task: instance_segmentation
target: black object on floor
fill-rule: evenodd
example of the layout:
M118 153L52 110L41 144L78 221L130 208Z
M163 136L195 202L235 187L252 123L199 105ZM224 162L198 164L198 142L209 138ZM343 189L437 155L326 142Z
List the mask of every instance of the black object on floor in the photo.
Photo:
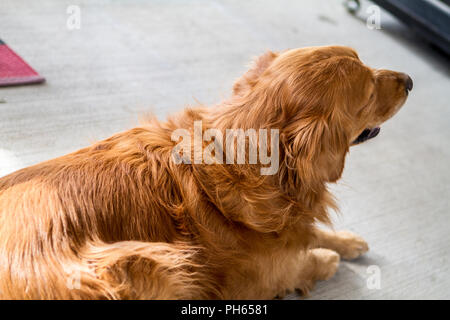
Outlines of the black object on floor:
M443 50L448 55L450 55L450 0L370 0L385 9L409 26L413 30L426 40Z

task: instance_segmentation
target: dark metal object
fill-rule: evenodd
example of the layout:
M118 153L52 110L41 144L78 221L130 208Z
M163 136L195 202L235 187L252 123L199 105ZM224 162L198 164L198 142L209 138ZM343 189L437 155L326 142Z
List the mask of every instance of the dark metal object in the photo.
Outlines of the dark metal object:
M344 4L349 12L353 14L355 14L360 8L361 7L360 2L359 0L346 0L344 3Z
M410 27L414 32L418 33L421 37L443 50L448 55L450 55L450 0L371 0L388 11Z

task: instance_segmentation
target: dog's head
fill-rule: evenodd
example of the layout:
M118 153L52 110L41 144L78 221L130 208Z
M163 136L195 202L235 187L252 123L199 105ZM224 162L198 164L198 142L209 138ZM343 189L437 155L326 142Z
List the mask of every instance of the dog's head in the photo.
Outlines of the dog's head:
M406 101L409 92L412 88L412 80L408 75L394 71L373 69L363 64L355 51L347 47L329 46L327 47L314 47L290 50L280 53L268 52L257 59L251 69L234 84L234 96L249 101L254 101L257 109L254 117L269 119L268 123L279 126L285 167L280 173L283 179L289 179L291 183L307 184L316 181L333 182L340 178L344 167L344 160L349 147L363 142L376 136L379 132L380 124L392 117Z

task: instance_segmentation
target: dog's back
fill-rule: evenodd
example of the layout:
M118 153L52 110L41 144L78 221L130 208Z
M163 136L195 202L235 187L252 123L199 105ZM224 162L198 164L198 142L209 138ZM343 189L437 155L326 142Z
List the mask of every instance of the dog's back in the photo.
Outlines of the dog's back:
M171 143L156 131L139 128L135 128L72 154L21 170L0 179L0 298L7 298L136 298L166 298L189 297L183 288L188 288L187 282L192 282L186 268L191 262L192 250L183 247L181 225L178 221L182 214L182 190L178 189L163 143ZM129 283L124 285L124 277L135 276L132 289ZM158 279L157 283L145 286L153 279Z

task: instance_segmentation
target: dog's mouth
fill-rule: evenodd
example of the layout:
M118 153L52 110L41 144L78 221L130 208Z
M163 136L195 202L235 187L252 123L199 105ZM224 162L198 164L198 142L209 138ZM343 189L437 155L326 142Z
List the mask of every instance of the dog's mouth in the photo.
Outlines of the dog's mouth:
M376 128L366 129L352 142L352 145L354 145L362 143L377 136L381 130L380 127L374 127Z

